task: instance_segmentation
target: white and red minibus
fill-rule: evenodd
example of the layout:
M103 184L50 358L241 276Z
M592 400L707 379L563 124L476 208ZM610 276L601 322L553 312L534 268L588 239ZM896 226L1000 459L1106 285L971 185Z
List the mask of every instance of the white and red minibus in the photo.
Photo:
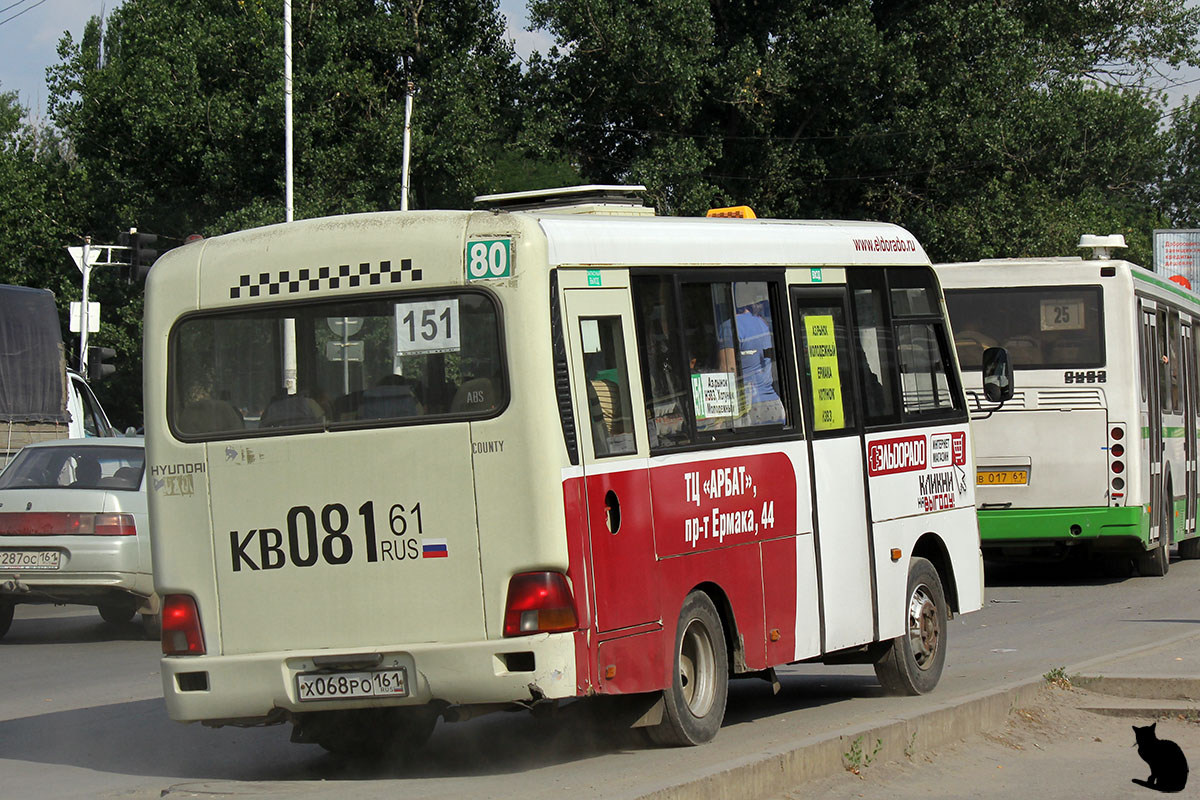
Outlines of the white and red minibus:
M661 744L698 744L714 738L723 720L728 677L808 660L873 662L883 687L894 693L930 692L944 667L949 615L979 609L983 590L967 412L939 286L921 245L903 228L877 223L657 217L624 187L486 197L486 210L371 213L301 221L215 237L171 250L147 279L145 393L155 580L164 600L162 677L170 716L211 725L293 723L295 739L354 754L423 743L438 719L596 695L642 695L646 710L637 721Z

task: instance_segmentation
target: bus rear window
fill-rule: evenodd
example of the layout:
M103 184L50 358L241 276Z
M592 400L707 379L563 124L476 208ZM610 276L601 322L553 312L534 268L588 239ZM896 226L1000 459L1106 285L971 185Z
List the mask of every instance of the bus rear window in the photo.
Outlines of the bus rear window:
M177 324L171 336L169 418L174 433L185 439L223 439L246 435L320 430L492 416L504 407L507 396L502 360L498 312L492 298L478 291L451 294L376 298L345 302L261 307L241 311L190 316Z
M972 290L946 289L945 294L961 368L981 370L983 350L997 346L1007 348L1015 368L1038 369L1095 368L1105 365L1101 288L1097 286L1064 286L1060 287L1024 287Z

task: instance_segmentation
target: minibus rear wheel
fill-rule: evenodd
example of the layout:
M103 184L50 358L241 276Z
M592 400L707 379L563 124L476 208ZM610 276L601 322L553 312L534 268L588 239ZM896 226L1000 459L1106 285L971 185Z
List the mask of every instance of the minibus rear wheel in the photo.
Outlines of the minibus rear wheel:
M10 602L0 601L0 638L7 634L11 626L14 616L15 604Z
M929 693L937 686L944 665L946 649L948 611L941 580L932 562L920 557L914 557L910 562L905 613L905 633L889 642L880 658L874 664L876 676L887 695L917 695Z
M671 685L663 692L664 710L662 723L648 730L651 740L662 746L688 746L702 744L715 738L723 720L728 692L728 653L721 620L711 599L704 592L696 591L688 595L681 610L676 633Z

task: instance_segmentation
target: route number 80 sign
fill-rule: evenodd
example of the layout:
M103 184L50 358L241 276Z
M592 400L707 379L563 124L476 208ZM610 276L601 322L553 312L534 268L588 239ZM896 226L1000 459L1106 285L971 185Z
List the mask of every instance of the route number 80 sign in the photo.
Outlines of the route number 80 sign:
M488 240L474 240L468 242L466 251L468 280L505 278L511 276L511 238Z

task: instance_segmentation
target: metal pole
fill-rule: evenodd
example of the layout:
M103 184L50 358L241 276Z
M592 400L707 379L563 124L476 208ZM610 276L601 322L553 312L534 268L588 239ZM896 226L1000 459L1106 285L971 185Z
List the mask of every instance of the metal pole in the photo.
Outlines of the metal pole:
M82 299L80 311L80 320L81 326L80 338L79 369L80 373L86 376L87 372L87 351L90 322L89 308L90 256L90 249L91 237L85 235L82 248L82 272L83 276L82 289Z
M409 189L411 122L413 107L414 83L409 81L406 88L405 105L405 119L403 135L402 184L401 210L406 211L409 207Z
M293 92L292 79L292 13L291 0L284 0L284 95L285 131L285 222L293 221L294 212L293 195L293 142L292 99Z
M348 350L349 344L349 317L342 317L342 339L341 348L343 371L343 393L348 395L350 393L349 370L349 356Z
M285 122L285 222L290 223L294 218L293 187L292 55L292 15L291 0L284 0L284 100ZM297 383L296 327L294 317L283 320L283 388L286 394L291 395L296 393Z

